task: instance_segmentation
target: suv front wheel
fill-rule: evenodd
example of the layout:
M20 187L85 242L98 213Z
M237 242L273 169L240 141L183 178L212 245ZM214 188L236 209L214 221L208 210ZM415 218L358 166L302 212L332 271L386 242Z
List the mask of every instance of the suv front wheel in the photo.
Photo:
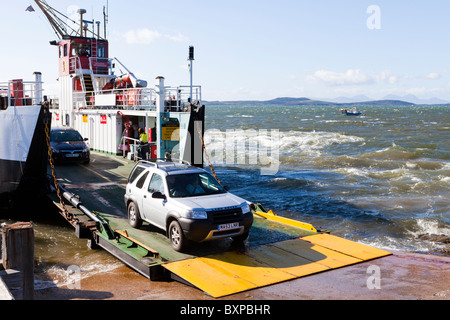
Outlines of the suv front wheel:
M182 229L178 221L174 220L169 225L168 235L170 242L174 250L181 252L187 248L189 240L185 237Z
M128 220L130 225L134 228L139 229L142 225L142 220L140 217L140 215L139 210L137 206L134 202L130 202L130 203L128 206Z

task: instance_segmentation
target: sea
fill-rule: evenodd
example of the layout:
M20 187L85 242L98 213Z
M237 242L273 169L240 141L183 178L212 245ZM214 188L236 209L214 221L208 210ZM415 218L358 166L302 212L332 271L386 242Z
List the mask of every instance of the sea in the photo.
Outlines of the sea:
M361 107L362 115L357 117L341 115L337 106L293 106L237 103L233 104L207 104L205 130L206 170L213 170L219 180L233 193L247 200L261 204L278 215L310 223L319 229L328 231L335 235L361 243L388 250L448 255L448 244L429 240L421 236L428 234L450 236L450 106L373 106ZM96 274L115 270L124 264L103 250L89 250L84 239L78 239L68 224L51 216L46 219L33 219L35 234L35 290L73 285L73 275L79 275L84 279ZM1 222L14 222L4 218Z
M256 105L236 104L232 105L208 105L205 140L209 161L219 180L234 193L250 201L260 203L267 209L279 215L309 223L342 237L383 249L430 253L442 252L446 244L425 240L421 235L430 234L450 236L450 106L369 106L360 108L362 116L346 116L341 114L336 106L310 106Z

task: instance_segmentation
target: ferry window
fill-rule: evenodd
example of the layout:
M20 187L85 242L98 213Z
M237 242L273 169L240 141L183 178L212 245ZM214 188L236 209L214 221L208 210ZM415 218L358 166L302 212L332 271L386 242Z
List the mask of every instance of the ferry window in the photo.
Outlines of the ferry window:
M88 45L84 44L79 44L75 43L72 47L72 56L76 56L83 57L87 56L88 58L90 55L90 49Z
M63 52L62 51L63 49L60 45L59 48L59 56L61 59L62 55Z
M106 47L104 46L99 46L97 50L97 57L102 58L106 58Z
M64 46L64 55L65 57L68 56L68 46L66 43Z
M153 174L151 181L149 185L148 190L150 193L161 192L163 195L164 193L164 188L163 181L161 176L157 174Z
M150 172L146 172L138 181L136 184L136 186L137 188L142 189L144 183L149 173Z

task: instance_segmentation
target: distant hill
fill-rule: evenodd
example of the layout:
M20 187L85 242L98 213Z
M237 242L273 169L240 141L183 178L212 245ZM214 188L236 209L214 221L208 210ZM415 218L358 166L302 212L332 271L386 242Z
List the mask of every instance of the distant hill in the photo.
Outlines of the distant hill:
M345 103L315 100L303 97L299 98L285 97L276 98L276 99L260 101L256 100L226 101L208 101L207 103L211 104L220 105L233 105L237 104L254 105L275 105L298 106L319 105L342 106L356 106L360 107L367 106L407 106L416 105L413 103L400 100L381 100L358 102L349 102Z

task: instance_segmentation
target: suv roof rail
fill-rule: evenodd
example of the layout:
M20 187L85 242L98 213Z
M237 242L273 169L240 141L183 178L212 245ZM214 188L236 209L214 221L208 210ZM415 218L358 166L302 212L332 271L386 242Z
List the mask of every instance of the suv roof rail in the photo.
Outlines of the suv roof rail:
M161 162L166 162L166 163L170 162L176 164L177 161L179 164L183 164L191 166L191 164L189 161L177 159L169 159L171 160L164 158L158 158L156 159L151 159L155 161L144 160L140 160L139 163L143 163L150 164L156 167L156 168L160 168L158 166L158 160L161 164Z

